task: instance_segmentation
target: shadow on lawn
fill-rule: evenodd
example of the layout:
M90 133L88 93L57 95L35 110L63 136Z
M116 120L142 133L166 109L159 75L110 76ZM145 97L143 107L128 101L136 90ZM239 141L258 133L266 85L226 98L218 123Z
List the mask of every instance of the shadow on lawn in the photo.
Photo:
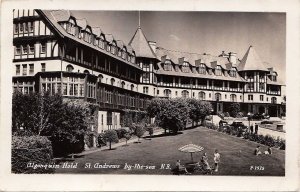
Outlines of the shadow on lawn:
M144 139L151 140L153 138L157 138L169 136L176 136L182 134L183 134L183 132L180 132L176 133L165 133L167 134L163 133L158 135L150 136L143 137Z

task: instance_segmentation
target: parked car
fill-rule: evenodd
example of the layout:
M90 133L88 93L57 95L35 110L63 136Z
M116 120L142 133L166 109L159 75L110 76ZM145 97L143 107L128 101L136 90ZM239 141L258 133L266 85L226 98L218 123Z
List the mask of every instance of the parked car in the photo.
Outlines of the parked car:
M221 127L228 126L229 125L227 121L223 120L220 120L219 123L220 128Z
M244 130L247 129L247 126L242 123L244 122L239 121L235 121L229 126L232 128L236 130L240 129Z
M263 113L263 114L256 113L258 114L254 114L252 117L253 120L257 120L268 119L270 118L270 116Z
M271 121L262 121L261 124L273 124L273 122Z

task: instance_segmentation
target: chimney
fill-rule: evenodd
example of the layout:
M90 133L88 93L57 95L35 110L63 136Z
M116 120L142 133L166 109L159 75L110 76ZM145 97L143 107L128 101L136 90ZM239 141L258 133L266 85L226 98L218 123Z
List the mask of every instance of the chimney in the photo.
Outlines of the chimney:
M156 53L156 42L152 41L148 41L149 44L154 53Z
M237 63L237 54L233 52L230 52L229 55L229 60L231 64L232 62L232 65L236 65Z

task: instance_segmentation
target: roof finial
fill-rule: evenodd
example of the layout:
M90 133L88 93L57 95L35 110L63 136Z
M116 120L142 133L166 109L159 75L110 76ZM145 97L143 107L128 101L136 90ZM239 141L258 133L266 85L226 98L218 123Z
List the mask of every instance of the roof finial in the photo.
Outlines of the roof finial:
M140 29L140 11L138 12L139 14L139 18L138 16L139 20L138 26Z

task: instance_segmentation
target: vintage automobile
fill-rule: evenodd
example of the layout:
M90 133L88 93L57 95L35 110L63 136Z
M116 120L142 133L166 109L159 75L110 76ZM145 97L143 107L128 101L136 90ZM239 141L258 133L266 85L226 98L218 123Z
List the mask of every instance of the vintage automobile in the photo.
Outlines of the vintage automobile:
M242 123L244 122L239 121L235 121L229 126L232 128L236 130L240 129L245 130L247 129L247 126Z
M254 114L252 117L253 120L257 120L268 119L270 118L270 116L263 113L263 114L256 113L258 114Z

